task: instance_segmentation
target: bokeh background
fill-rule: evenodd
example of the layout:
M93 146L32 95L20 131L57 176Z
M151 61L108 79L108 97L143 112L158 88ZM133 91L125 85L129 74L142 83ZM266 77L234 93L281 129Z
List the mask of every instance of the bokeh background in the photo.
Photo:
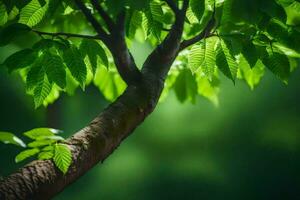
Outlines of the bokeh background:
M284 85L271 74L267 72L260 85L252 92L243 81L238 81L235 86L228 80L221 78L220 106L216 108L212 103L199 96L195 105L188 103L180 104L172 91L164 102L160 103L152 115L126 139L118 149L102 164L96 166L77 181L53 199L60 200L92 200L96 199L123 200L186 199L196 200L201 199L211 200L228 199L234 200L273 199L284 200L293 199L300 199L300 72L299 68L292 75L288 86ZM63 95L58 101L46 108L34 110L33 99L25 94L24 85L18 76L8 74L5 69L0 68L0 130L13 132L20 135L25 131L33 128L46 126L64 130L66 137L83 127L97 115L108 103L96 88L90 85L85 92L78 90L74 96ZM4 177L26 163L14 164L14 156L21 150L15 146L0 144L0 175ZM132 50L138 63L142 63L150 49L140 44L134 44ZM18 47L0 48L0 62Z

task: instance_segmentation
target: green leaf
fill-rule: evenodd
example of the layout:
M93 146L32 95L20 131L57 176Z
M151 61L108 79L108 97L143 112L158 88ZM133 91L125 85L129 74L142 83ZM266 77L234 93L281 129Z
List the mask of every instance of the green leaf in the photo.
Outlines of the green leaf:
M6 7L4 3L0 2L0 26L3 26L8 20L8 15L6 9Z
M5 60L3 64L7 67L9 72L11 72L15 70L24 68L29 66L34 62L37 57L37 53L31 49L24 49L22 50L17 52L11 55Z
M83 59L83 57L81 53L76 46L72 45L70 48L65 51L63 55L64 61L66 64L72 75L78 82L83 89L84 87L87 75L87 69Z
M287 56L282 54L278 52L274 52L270 51L268 52L268 56L265 56L262 61L263 61L264 65L275 75L280 79L286 84L288 83L288 79L290 75L290 65L289 60Z
M133 39L135 36L137 29L142 26L143 18L143 16L141 12L139 11L134 11L130 19L129 25L128 36L129 38Z
M39 137L48 137L55 136L55 134L63 132L61 131L56 129L50 128L36 128L34 129L33 129L23 133L23 135L24 135L29 138L34 140L38 138Z
M50 140L46 139L48 140L38 140L28 143L28 145L26 146L30 147L35 148L33 147L38 147L47 146L52 144L56 142L56 140Z
M150 35L157 39L159 41L160 41L161 33L163 26L163 24L161 22L154 19L151 12L147 11L149 12L145 12L145 17L143 22L143 26L145 30L146 35Z
M61 141L65 140L63 137L55 135L51 136L40 136L35 139L38 140L48 140L57 141Z
M68 146L64 144L57 144L56 146L55 144L54 156L53 160L54 160L55 165L59 168L62 173L63 171L63 174L66 174L70 165L71 165L72 159L71 151L70 150Z
M26 147L26 144L19 138L12 133L8 132L0 132L0 141L6 144L12 144L23 147Z
M190 3L190 7L192 11L198 19L200 21L203 15L205 8L205 1L193 0L191 0Z
M13 24L11 24L3 28L0 32L0 46L4 46L10 43L17 37L22 36L29 32L31 30L30 27L27 26L23 24L15 23Z
M49 39L41 39L33 45L33 49L39 51L43 52L45 51L49 51L49 49L54 48L56 50L63 50L63 51L70 47L69 46L69 45L65 40L61 41Z
M251 68L249 63L243 55L241 55L239 59L239 71L240 77L244 79L252 90L258 85L262 78L264 74L265 70L265 68L261 60L258 60L255 65Z
M186 16L189 22L189 23L194 24L198 24L199 22L199 21L195 14L191 9L192 8L188 8L186 12Z
M163 13L162 7L160 3L156 1L151 1L150 4L150 10L153 20L157 21L161 21L164 18Z
M211 81L206 77L199 75L197 75L196 78L198 89L198 94L204 97L210 101L216 106L220 105L219 104L219 97L218 99L219 89L218 84L213 84L213 81ZM219 82L215 80L214 80L214 82ZM217 79L215 76L214 79Z
M38 108L41 104L42 106L43 102L47 97L50 93L52 88L52 86L49 82L46 75L45 74L41 77L39 77L37 84L34 90L33 96L34 98L35 108Z
M195 103L196 99L197 89L197 84L195 78L192 74L188 69L185 69L181 70L174 84L174 87L175 93L177 97L180 102L184 102L187 100L192 101L190 102Z
M225 43L224 40L220 39L218 43L217 49L216 60L217 67L219 68L221 72L235 83L235 81L237 73L238 66L233 55L228 46L229 45Z
M244 57L248 63L251 69L252 68L253 68L258 60L258 56L257 54L255 45L251 42L246 42L248 43L244 43L243 46L242 53Z
M43 54L43 63L47 76L50 83L54 82L55 83L62 89L64 89L66 86L66 74L65 67L63 61L60 56L54 54L48 51Z
M191 52L189 56L189 65L193 73L194 73L201 67L203 73L210 79L211 79L215 70L215 63L216 65L215 56L215 48L217 40L215 37L212 37L207 39L199 45L194 45L191 50Z
M189 67L191 69L192 73L194 73L199 69L203 62L205 58L205 46L202 42L200 45L194 45L191 49L188 59Z
M18 16L19 12L18 8L14 6L12 10L9 12L8 16L8 20L13 20Z
M31 149L25 150L19 153L15 158L15 162L18 163L26 159L35 155L40 152L40 150L36 148Z
M126 85L119 75L115 70L107 69L103 67L99 67L101 68L98 68L96 74L95 73L94 83L99 89L107 100L110 101L114 101L117 97L123 93L126 87Z
M54 153L49 151L45 151L47 152L40 152L38 155L38 159L41 160L49 160L53 158L54 157Z
M93 73L95 73L98 65L97 61L99 57L101 61L101 62L104 66L108 67L108 59L106 55L105 51L102 47L98 42L93 40L83 39L81 42L79 49L81 52L83 56L88 56L90 63L91 64Z
M46 4L43 6L41 6L40 2L37 0L32 0L31 2L21 9L20 14L19 23L25 24L29 26L30 27L32 27L36 25L42 20L45 15L48 8L48 4Z
M31 67L29 71L28 72L26 79L26 83L27 89L28 91L32 91L39 83L39 82L44 80L46 73L42 63L43 59L42 60L40 56Z

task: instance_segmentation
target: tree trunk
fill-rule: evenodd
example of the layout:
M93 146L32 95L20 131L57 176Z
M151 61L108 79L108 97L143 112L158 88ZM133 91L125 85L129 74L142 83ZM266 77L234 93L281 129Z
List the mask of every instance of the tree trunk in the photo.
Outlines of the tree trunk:
M138 70L130 53L127 49L125 41L117 43L122 46L114 48L114 38L107 38L101 27L98 27L93 17L88 10L80 0L75 1L92 24L98 31L99 35L111 49L115 62L117 68L124 81L129 85L123 94L88 125L66 141L72 152L72 163L66 175L64 175L57 169L51 160L39 161L33 161L5 179L0 185L0 199L49 199L69 185L99 162L103 162L119 145L154 109L158 101L164 85L164 81L172 64L179 52L182 44L181 41L185 18L185 14L189 4L189 0L184 0L181 11L173 5L172 1L167 1L173 8L175 15L175 21L170 31L163 41L153 51L148 57L144 63L141 71ZM124 16L117 20L122 27L124 27ZM206 34L201 34L197 41L201 39ZM116 28L122 32L123 28Z
M63 175L55 166L51 160L43 160L33 161L5 179L0 186L0 199L49 199L64 189L65 187L73 182L82 175L99 162L102 162L118 147L122 140L126 138L153 110L156 105L163 87L163 82L159 80L153 79L149 74L139 86L129 86L126 90L115 102L110 105L97 117L87 126L75 134L66 141L72 152L72 163L67 174Z

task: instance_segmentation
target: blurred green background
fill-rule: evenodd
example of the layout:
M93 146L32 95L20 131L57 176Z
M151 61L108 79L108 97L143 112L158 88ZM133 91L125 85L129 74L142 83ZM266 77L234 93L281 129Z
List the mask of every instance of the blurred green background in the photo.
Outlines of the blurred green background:
M165 102L160 103L152 115L128 138L121 145L103 164L99 164L57 196L55 200L107 199L111 200L200 199L212 200L217 199L278 199L282 200L291 199L300 199L300 69L293 73L288 86L284 85L268 72L256 90L252 91L240 80L235 86L228 80L221 78L220 106L217 108L211 103L199 96L195 105L188 103L182 104L178 102L172 90ZM90 121L108 104L95 87L91 86L84 92L78 90L74 96L63 95L60 99L46 109L34 110L33 100L25 94L24 85L16 75L11 76L1 67L0 72L0 130L13 132L19 134L32 128L45 126L65 130L64 136L69 135L82 128ZM0 166L0 175L4 177L26 163L14 164L14 156L21 150L14 146L0 144L1 159ZM150 49L138 44L134 44L132 49L140 65ZM6 49L0 49L0 61L11 52ZM15 51L13 46L10 51Z

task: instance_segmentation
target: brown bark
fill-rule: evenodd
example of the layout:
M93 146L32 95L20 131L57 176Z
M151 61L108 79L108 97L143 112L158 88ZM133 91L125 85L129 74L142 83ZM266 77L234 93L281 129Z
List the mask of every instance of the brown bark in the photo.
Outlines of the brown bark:
M109 35L105 33L81 2L80 0L75 0L90 22L97 30L99 36L112 52L118 71L128 84L127 88L123 94L88 125L66 141L70 148L72 153L72 163L67 174L63 175L55 166L51 160L39 161L34 161L23 167L0 183L0 199L49 199L58 193L81 176L91 168L108 157L120 144L154 109L158 101L164 85L164 81L173 62L182 48L192 44L202 39L207 35L202 32L197 38L183 44L181 40L186 10L188 6L188 0L185 0L182 9L175 8L171 1L167 1L173 8L176 19L174 25L165 39L149 56L145 62L141 71L137 69L133 59L125 43L123 29L124 24L122 18L117 20L117 30L121 31L121 35L115 34ZM206 34L212 29L208 26L205 32ZM118 44L112 41L120 41Z
M53 162L49 160L41 161L33 161L5 179L0 186L0 199L48 199L52 197L78 178L99 162L101 162L113 152L118 147L122 140L128 136L144 119L147 115L151 113L155 106L162 88L162 83L151 79L151 87L146 81L139 86L129 86L123 95L106 109L87 126L78 132L66 141L72 152L72 165L65 176L54 166Z

